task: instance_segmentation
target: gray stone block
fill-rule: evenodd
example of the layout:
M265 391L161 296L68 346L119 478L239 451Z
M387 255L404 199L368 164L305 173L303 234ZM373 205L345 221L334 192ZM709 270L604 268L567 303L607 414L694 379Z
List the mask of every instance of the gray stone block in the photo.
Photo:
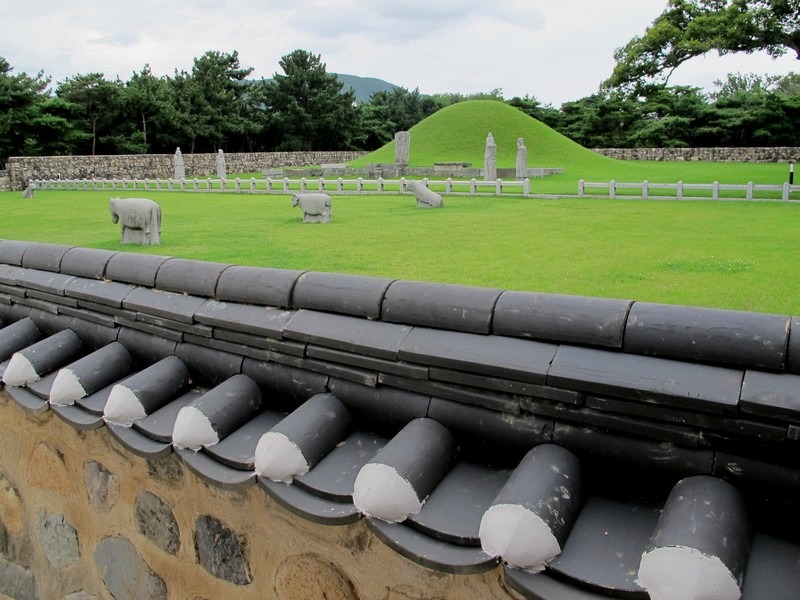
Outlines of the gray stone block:
M23 254L21 266L27 268L58 272L60 268L61 260L66 253L72 246L42 243L40 244L34 244L28 247Z
M489 333L492 320L492 311L502 291L495 289L446 284L406 281L396 281L391 284L386 292L382 306L381 319L385 321L467 332L485 334Z
M631 308L627 321L623 348L624 352L660 356L692 361L750 368L778 370L783 369L789 333L789 316L765 314L698 307L680 306L636 302Z
M57 569L63 568L76 563L80 560L80 550L77 532L73 526L67 522L63 515L50 514L40 511L37 515L35 525L35 534L41 548L51 566Z
M231 266L220 274L217 286L216 297L221 301L225 301L279 307L289 307L293 290L297 279L305 272L298 270L289 270L241 266Z
M252 582L249 566L244 554L245 547L238 535L219 520L207 515L202 515L196 519L194 537L199 563L208 573L215 577L237 585L246 585Z
M145 254L121 252L111 257L107 263L105 275L108 279L116 281L151 287L155 286L157 272L159 268L169 257Z
M149 566L139 554L133 544L127 539L121 536L106 537L96 545L93 552L94 561L106 588L116 600L140 600L146 598L150 600L167 600L168 596L166 583L153 572Z
M615 348L621 347L625 321L631 301L555 294L504 291L500 296L494 309L492 328L493 333L500 335Z
M34 574L29 570L22 566L7 560L4 556L0 555L0 594L16 600L39 600L40 597L38 593Z
M152 492L142 491L137 496L134 507L134 518L138 532L166 553L176 555L180 547L180 529L171 508Z
M393 279L334 273L308 272L300 276L293 290L292 305L298 308L305 308L364 317L371 319L379 319L381 314L381 305L386 291Z
M98 462L92 461L87 461L84 465L83 473L84 477L84 482L89 500L93 507L102 512L108 512L115 506L119 496L119 479Z
M62 258L59 270L63 273L100 280L104 277L106 265L115 252L108 250L75 247L67 251Z
M218 280L222 272L231 265L226 264L186 259L170 258L161 265L156 276L155 287L161 290L169 291L198 296L214 297Z
M36 290L57 295L65 295L65 288L75 280L74 276L53 272L28 268L24 268L19 274L17 278L17 285Z
M82 278L78 278L70 282L65 289L65 293L68 297L72 297L110 307L121 308L123 300L136 288L131 284L122 283L111 281L104 281Z

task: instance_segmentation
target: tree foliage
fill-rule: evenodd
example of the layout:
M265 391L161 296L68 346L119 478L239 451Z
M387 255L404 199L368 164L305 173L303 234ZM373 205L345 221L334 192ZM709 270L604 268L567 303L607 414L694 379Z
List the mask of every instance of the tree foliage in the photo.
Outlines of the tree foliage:
M688 60L715 50L720 54L743 52L766 51L775 58L792 50L800 60L800 0L668 0L668 6L653 22L642 36L637 36L615 52L616 65L610 78L604 83L605 87L642 91L649 86L666 84L675 69Z

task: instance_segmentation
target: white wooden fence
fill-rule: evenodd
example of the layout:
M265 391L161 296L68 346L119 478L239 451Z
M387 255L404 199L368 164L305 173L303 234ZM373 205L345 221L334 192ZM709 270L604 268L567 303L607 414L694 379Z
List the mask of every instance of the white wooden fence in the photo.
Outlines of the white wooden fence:
M223 193L285 194L312 191L340 194L362 194L407 193L407 179L366 179L360 178L356 179L268 178L233 179L199 178L178 180L170 179L33 179L28 182L40 190L142 191L181 191ZM530 179L485 181L476 179L466 180L454 180L450 178L439 181L425 178L421 181L429 188L440 193L455 195L531 196Z
M623 183L612 180L608 182L587 182L581 179L578 184L578 197L606 197L612 199L619 197L627 198L685 199L740 200L765 200L800 201L800 185L791 185L787 182L782 185L770 185L749 183L745 184L722 184L716 181L710 184L685 183L681 181L674 183L653 183L646 181L639 183ZM618 194L619 190L639 190L639 196L623 192ZM598 194L587 194L588 189L604 190Z

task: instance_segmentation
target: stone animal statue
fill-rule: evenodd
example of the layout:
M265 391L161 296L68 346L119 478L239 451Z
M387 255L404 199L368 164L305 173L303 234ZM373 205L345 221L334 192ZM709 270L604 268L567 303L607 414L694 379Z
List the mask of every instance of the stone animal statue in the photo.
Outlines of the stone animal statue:
M426 187L423 183L416 181L408 181L406 184L407 189L413 193L416 199L416 204L418 208L440 208L444 206L442 196Z
M292 195L292 207L300 207L303 212L303 222L331 223L331 197L323 193L296 193Z
M161 223L161 209L157 203L147 198L129 198L121 199L116 197L110 199L109 205L112 223L121 223L121 244L160 245Z

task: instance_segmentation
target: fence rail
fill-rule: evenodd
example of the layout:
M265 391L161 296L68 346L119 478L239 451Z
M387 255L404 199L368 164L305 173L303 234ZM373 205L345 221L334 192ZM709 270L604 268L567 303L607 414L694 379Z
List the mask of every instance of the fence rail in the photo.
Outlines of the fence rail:
M620 197L638 197L625 191L627 190L640 191L639 198L646 199L654 198L665 199L701 199L724 200L765 200L800 201L800 185L792 185L787 182L781 185L755 184L751 181L746 184L723 184L716 182L705 184L685 183L681 181L674 183L653 183L646 181L638 183L625 183L612 180L608 182L588 182L581 179L578 184L578 197L606 197L613 199ZM587 194L588 189L606 190L604 194Z
M264 179L229 179L199 178L178 180L172 179L33 179L28 182L40 190L142 191L147 192L178 191L225 193L284 194L313 191L340 194L359 194L406 193L409 180L404 178L396 179L349 179L301 178L297 179L268 177ZM468 180L430 180L426 178L421 180L429 189L446 194L458 195L531 196L530 179L486 181L474 179Z

